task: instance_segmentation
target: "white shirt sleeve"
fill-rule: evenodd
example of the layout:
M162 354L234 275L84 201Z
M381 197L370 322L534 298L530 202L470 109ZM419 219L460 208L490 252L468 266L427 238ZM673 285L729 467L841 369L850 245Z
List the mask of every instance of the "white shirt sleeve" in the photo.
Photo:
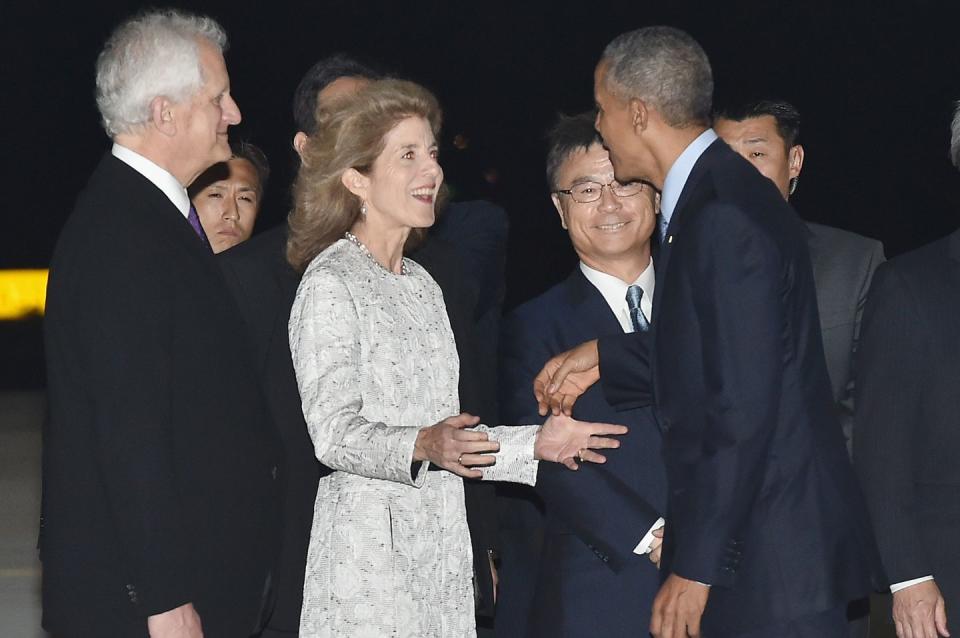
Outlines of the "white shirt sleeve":
M665 519L661 517L654 524L641 540L632 552L639 555L650 553L652 544L654 537L653 532L664 527L665 523Z
M891 594L914 585L935 579L932 575L922 577L897 583L891 584L890 588Z

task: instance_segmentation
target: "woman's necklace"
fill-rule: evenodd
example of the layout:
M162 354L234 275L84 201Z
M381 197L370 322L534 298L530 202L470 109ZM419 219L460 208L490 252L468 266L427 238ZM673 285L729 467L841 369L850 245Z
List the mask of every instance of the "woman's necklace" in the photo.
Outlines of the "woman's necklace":
M365 245L350 231L346 231L344 234L344 238L354 244L363 251L364 254L379 267L383 270L391 274L397 274L387 268L376 259ZM406 261L402 259L401 266L401 275L407 275L408 273Z

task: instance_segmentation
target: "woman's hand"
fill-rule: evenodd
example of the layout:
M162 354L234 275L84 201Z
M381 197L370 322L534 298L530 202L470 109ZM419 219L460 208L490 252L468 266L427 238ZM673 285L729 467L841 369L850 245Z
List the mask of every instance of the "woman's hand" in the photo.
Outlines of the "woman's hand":
M562 463L570 469L575 471L579 466L577 461L584 462L605 463L605 456L591 450L598 449L611 449L619 447L619 441L608 437L612 435L621 435L627 432L628 428L622 425L585 422L578 421L567 415L551 415L537 434L534 449L534 456L538 459Z
M497 458L489 454L499 451L499 442L488 440L488 434L467 429L479 424L479 418L467 413L462 413L457 416L450 417L436 424L421 429L416 440L413 461L428 461L463 477L477 479L482 478L482 471L470 467L492 465Z

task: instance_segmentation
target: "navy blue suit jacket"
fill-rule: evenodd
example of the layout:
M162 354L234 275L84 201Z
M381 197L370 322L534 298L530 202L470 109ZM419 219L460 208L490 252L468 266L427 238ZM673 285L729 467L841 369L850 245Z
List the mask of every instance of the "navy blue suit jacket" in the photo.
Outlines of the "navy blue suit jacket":
M713 584L703 626L712 635L727 635L829 609L869 593L876 552L864 505L847 457L832 399L820 332L812 271L803 224L769 181L721 141L716 141L698 158L673 214L658 261L651 362L658 419L664 432L664 448L670 488L664 567L686 578ZM644 401L645 385L635 370L645 344L629 334L600 339L600 368L606 397L616 406L631 407Z
M575 473L555 463L541 463L535 490L545 506L544 538L527 636L638 636L649 626L651 605L659 584L659 573L647 557L632 553L635 546L664 512L666 501L666 475L661 456L661 435L649 406L618 413L606 400L600 387L593 387L575 404L574 417L584 420L623 423L631 429L621 440L621 449L609 452L606 465L585 464ZM622 328L601 295L577 268L569 278L516 310L504 321L501 375L501 397L504 420L511 423L540 422L531 383L547 359L586 340L609 334L622 334Z

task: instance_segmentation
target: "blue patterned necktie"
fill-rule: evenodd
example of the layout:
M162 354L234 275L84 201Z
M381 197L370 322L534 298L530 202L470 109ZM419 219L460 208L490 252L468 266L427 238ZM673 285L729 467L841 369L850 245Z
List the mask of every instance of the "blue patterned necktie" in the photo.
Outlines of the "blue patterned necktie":
M648 320L641 310L641 301L643 294L643 289L638 285L632 285L627 288L626 299L632 324L635 332L645 332L649 330L650 324Z
M205 246L209 247L209 242L200 222L198 214L194 206L191 205L187 219L193 229L199 237Z

